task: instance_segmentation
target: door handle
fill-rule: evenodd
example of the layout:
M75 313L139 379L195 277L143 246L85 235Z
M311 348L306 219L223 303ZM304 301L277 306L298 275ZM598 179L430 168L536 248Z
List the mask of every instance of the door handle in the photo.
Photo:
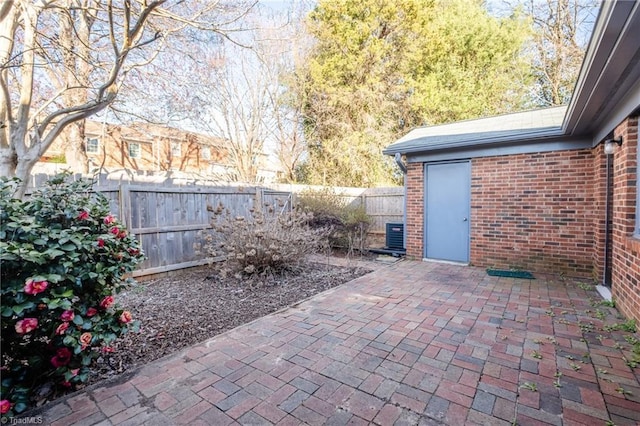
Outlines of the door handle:
M463 219L464 222L468 221L468 218L466 217L464 218Z

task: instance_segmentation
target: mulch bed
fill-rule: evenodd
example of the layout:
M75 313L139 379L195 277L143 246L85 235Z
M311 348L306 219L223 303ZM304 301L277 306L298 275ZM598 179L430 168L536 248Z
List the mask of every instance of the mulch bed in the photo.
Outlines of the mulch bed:
M213 337L221 333L288 306L314 295L349 281L371 271L362 267L341 267L328 264L311 263L295 272L290 272L284 275L246 280L229 277L222 280L213 268L192 269L161 278L142 282L138 286L118 295L116 299L118 304L132 312L134 319L141 321L140 333L128 333L114 344L115 352L99 358L91 383L106 379Z

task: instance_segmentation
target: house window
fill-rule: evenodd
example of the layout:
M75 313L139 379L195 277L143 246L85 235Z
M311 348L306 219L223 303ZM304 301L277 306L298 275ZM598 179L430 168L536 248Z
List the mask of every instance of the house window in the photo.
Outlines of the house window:
M210 147L206 146L202 146L204 147L201 147L201 158L204 160L210 160L211 156L211 151Z
M87 138L86 143L86 152L89 154L95 154L99 152L99 139L97 138Z
M141 156L141 151L140 144L138 143L134 143L130 142L129 144L128 142L128 153L130 158L140 158Z
M171 142L171 152L172 156L176 157L180 157L181 155L181 143L177 142L173 142L172 144Z

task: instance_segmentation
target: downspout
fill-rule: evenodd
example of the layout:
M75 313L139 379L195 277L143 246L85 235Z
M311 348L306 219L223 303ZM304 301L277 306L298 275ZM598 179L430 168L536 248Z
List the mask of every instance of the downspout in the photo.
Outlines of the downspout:
M604 259L604 264L602 281L602 285L596 286L597 291L602 295L605 300L612 300L611 288L612 282L611 264L609 260L610 256L611 232L610 222L612 202L612 191L613 187L612 182L613 175L612 170L613 165L611 159L615 150L615 145L621 146L624 138L620 137L617 139L605 139L604 144L604 153L607 158L606 160L605 209L605 236Z
M406 251L407 233L407 183L407 168L403 161L400 153L396 153L394 157L396 163L400 169L403 173L403 186L404 190L403 205L403 247Z
M605 235L604 258L604 262L602 282L603 286L609 287L610 283L608 278L609 264L609 255L610 233L609 219L610 213L610 200L611 196L610 191L611 159L611 155L604 154L606 155L606 174L605 197Z

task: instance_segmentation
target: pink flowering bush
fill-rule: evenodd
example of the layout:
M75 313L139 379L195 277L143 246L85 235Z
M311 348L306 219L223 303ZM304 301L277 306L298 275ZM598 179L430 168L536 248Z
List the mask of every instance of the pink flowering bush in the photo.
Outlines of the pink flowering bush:
M133 281L128 276L143 259L139 243L109 211L109 202L104 196L91 192L91 181L68 182L67 175L59 175L27 200L12 199L16 180L0 179L0 222L1 344L2 348L0 414L10 416L21 413L33 403L32 396L37 389L41 395L45 389L57 388L61 390L77 387L88 380L93 361L103 353L112 352L112 344L122 334L139 326L130 313L117 306L116 295Z

